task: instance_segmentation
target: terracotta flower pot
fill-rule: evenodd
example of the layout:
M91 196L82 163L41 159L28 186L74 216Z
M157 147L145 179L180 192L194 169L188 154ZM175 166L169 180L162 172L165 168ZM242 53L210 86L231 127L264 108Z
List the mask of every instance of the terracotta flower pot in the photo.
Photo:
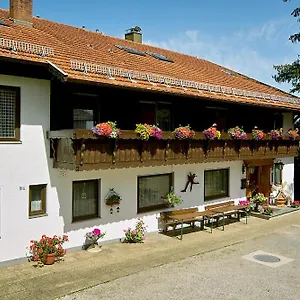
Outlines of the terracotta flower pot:
M48 254L46 255L43 263L46 265L50 265L54 264L55 260L55 253L50 253L52 254Z

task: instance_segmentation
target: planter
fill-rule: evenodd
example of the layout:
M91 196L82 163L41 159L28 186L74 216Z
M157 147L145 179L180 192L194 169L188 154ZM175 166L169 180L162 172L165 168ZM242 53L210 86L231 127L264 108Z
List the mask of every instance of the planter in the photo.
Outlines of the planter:
M100 246L97 244L91 244L91 246L90 244L86 250L87 252L96 253L100 252L102 250L102 246Z
M55 253L50 253L52 254L47 254L44 259L43 263L45 264L43 265L50 265L54 264L55 260Z

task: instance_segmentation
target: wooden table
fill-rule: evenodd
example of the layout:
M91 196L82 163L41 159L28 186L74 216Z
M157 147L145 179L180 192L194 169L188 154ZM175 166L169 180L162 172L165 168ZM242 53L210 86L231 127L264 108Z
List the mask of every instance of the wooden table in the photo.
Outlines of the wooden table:
M204 218L207 217L211 218L215 213L215 212L208 210L209 211L196 212L184 214L169 216L169 218L175 220L179 222L181 222L181 236L180 240L182 240L183 234L183 225L184 221L194 220L198 218L202 217L201 223L202 221L201 228L202 230L204 227ZM210 230L211 228L210 232L212 233L212 223L210 222L211 223Z
M224 232L224 227L225 213L230 212L237 212L238 214L238 220L240 220L239 212L250 206L244 205L228 205L230 206L225 206L217 208L214 208L209 211L216 213L222 214L222 229ZM246 213L246 225L247 223L247 211L245 211Z

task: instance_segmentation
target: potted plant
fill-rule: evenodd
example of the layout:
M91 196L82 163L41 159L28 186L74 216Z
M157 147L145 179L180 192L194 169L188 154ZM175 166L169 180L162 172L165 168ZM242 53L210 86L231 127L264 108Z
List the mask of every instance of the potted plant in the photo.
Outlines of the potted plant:
M104 237L106 233L100 232L102 231L98 228L95 228L93 231L86 233L85 237L86 237L89 242L89 244L87 250L87 251L92 252L97 252L101 251L101 248L98 243L98 240L103 238Z
M253 139L258 140L256 141L264 139L265 135L263 131L259 129L258 128L256 125L252 131L252 133Z
M274 212L274 208L273 208L268 205L264 205L262 209L262 213L266 215L270 215Z
M162 131L158 126L154 125L149 125L145 123L146 124L136 124L136 128L135 131L139 138L139 139L144 140L149 140L150 137L157 139L161 139L162 137Z
M254 204L254 211L258 212L259 210L259 206L260 206L265 203L267 202L267 197L263 196L265 195L261 193L258 193L254 195L254 196L250 198L250 202Z
M185 126L181 126L181 125L173 131L173 134L175 138L180 140L191 139L195 136L195 131L191 129L190 125Z
M294 140L299 136L298 132L298 128L294 129L290 128L287 132L288 137L293 140Z
M163 197L162 197L165 203L170 207L176 207L174 206L178 205L182 203L182 201L181 197L176 195L175 193L171 191L171 192L167 194Z
M283 138L283 128L278 129L280 130L276 129L272 130L269 132L269 134L273 140L278 140L282 138Z
M123 230L125 237L124 242L127 243L143 243L145 239L145 234L147 230L146 231L146 226L144 223L143 219L139 218L137 218L137 222L135 227L133 230L131 227L127 227L129 228Z
M92 128L92 131L95 135L100 136L111 138L115 138L115 139L119 137L121 133L120 129L117 128L117 126L116 122L108 121L106 122L97 124L96 126Z
M107 195L106 196L105 201L106 205L112 206L115 205L119 205L121 200L121 196L116 192L115 192L114 188L110 189L109 190L109 191Z
M228 130L228 134L234 139L243 140L247 139L247 135L243 129L238 126L237 126L233 128L231 128Z
M68 236L64 235L61 237L54 235L53 237L49 237L43 234L40 240L30 240L29 253L30 253L29 260L36 262L39 266L54 264L55 260L64 256L67 251L61 246L68 241Z
M221 135L220 131L217 130L217 125L215 122L212 126L207 129L206 128L203 132L206 138L206 139L211 140L220 139Z

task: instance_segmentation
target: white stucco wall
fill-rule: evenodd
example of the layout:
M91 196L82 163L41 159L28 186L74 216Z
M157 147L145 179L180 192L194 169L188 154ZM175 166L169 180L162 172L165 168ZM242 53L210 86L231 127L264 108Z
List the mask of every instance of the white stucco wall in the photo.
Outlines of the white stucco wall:
M245 199L245 190L241 190L242 167L242 161L236 162L209 163L201 164L182 165L112 170L103 170L83 172L63 171L53 170L53 178L52 182L57 188L57 192L59 196L61 204L61 212L64 217L65 228L64 231L69 235L70 241L67 247L72 247L81 246L85 240L84 235L91 229L96 226L107 232L103 241L114 239L118 239L124 237L123 229L135 226L137 216L145 216L144 220L148 228L148 232L158 231L158 221L159 211L155 212L143 213L137 214L137 176L160 174L174 172L174 189L177 194L182 196L183 202L178 208L198 207L204 210L204 205L215 202L219 202L234 199L238 202L239 199ZM100 204L101 218L88 221L72 222L72 181L77 180L85 180L88 179L101 179ZM230 168L230 178L229 191L230 197L214 201L204 202L204 170L215 169L220 169L223 168ZM115 208L113 214L110 214L110 206L106 206L104 200L106 195L110 188L114 188L122 197L119 214ZM199 184L193 186L192 192L188 191L184 193L180 192L185 186L188 172L196 173Z
M46 138L46 132L49 128L50 82L45 80L38 80L26 78L0 75L0 85L13 86L21 87L21 139L22 143L14 144L0 143L0 186L1 190L0 209L0 237L0 261L9 260L26 256L25 255L26 248L29 244L30 239L39 238L43 233L51 235L56 234L61 234L63 231L63 218L59 216L59 202L56 196L56 189L52 186L50 181L48 160L49 154L49 142ZM47 184L47 210L48 216L33 219L29 219L28 214L29 200L29 184Z

